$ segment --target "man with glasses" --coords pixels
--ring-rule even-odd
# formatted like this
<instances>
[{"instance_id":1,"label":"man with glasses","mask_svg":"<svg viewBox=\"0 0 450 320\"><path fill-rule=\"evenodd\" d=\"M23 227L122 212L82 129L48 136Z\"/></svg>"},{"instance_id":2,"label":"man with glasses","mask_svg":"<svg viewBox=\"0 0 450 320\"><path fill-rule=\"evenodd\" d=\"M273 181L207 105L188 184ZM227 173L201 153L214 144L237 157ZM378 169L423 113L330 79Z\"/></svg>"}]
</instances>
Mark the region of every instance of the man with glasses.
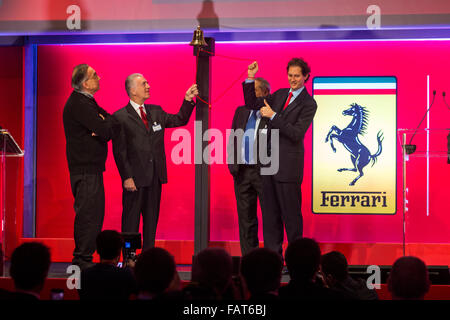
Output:
<instances>
[{"instance_id":1,"label":"man with glasses","mask_svg":"<svg viewBox=\"0 0 450 320\"><path fill-rule=\"evenodd\" d=\"M92 266L92 256L96 248L95 241L102 228L105 208L105 201L103 179L103 173L108 149L107 142L112 139L113 135L120 127L113 117L98 105L94 98L94 94L99 90L99 77L94 69L85 63L75 67L72 74L72 86L74 90L67 101L63 113L63 121L66 140L66 153L70 176L71 187L74 198L74 207L75 213L74 232L75 248L73 254L73 264L79 265L82 270Z\"/></svg>"}]
</instances>

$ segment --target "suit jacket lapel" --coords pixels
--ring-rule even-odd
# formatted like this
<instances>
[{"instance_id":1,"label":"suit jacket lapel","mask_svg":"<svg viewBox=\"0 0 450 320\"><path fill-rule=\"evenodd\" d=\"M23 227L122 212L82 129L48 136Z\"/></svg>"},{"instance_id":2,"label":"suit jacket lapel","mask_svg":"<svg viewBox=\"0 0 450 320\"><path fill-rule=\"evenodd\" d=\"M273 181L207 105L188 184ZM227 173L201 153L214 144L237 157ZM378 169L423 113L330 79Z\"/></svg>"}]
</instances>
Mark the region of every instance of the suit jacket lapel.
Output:
<instances>
[{"instance_id":1,"label":"suit jacket lapel","mask_svg":"<svg viewBox=\"0 0 450 320\"><path fill-rule=\"evenodd\" d=\"M257 130L260 130L264 128L265 127L267 127L267 118L261 117Z\"/></svg>"},{"instance_id":2,"label":"suit jacket lapel","mask_svg":"<svg viewBox=\"0 0 450 320\"><path fill-rule=\"evenodd\" d=\"M150 106L146 104L144 104L145 109L147 114L147 118L149 122L149 126L151 126L153 124L152 119L154 118L152 118Z\"/></svg>"},{"instance_id":3,"label":"suit jacket lapel","mask_svg":"<svg viewBox=\"0 0 450 320\"><path fill-rule=\"evenodd\" d=\"M281 99L280 97L281 101L278 103L274 103L274 106L272 107L277 107L279 108L278 110L272 109L276 112L282 112L284 111L283 108L289 95L289 89L287 88L285 88L283 94L280 95Z\"/></svg>"},{"instance_id":4,"label":"suit jacket lapel","mask_svg":"<svg viewBox=\"0 0 450 320\"><path fill-rule=\"evenodd\" d=\"M239 122L237 125L237 129L241 128L242 129L245 131L246 126L250 115L250 111L252 110L244 109L242 112L240 119L238 120ZM267 122L264 117L261 117L260 122L259 120L258 128L254 128L257 130L263 129L266 125L267 127ZM253 110L254 112L258 112L258 110Z\"/></svg>"},{"instance_id":5,"label":"suit jacket lapel","mask_svg":"<svg viewBox=\"0 0 450 320\"><path fill-rule=\"evenodd\" d=\"M304 88L300 94L283 110L283 115L287 115L287 114L298 106L300 105L307 93L306 88Z\"/></svg>"},{"instance_id":6,"label":"suit jacket lapel","mask_svg":"<svg viewBox=\"0 0 450 320\"><path fill-rule=\"evenodd\" d=\"M246 125L249 118L250 112L251 111L245 108L244 108L240 118L239 121L237 128L242 128L245 132Z\"/></svg>"},{"instance_id":7,"label":"suit jacket lapel","mask_svg":"<svg viewBox=\"0 0 450 320\"><path fill-rule=\"evenodd\" d=\"M132 107L130 103L127 104L126 109L128 113L129 118L136 122L140 128L141 127L143 130L147 131L147 129L144 124L143 121L137 113L135 109Z\"/></svg>"}]
</instances>

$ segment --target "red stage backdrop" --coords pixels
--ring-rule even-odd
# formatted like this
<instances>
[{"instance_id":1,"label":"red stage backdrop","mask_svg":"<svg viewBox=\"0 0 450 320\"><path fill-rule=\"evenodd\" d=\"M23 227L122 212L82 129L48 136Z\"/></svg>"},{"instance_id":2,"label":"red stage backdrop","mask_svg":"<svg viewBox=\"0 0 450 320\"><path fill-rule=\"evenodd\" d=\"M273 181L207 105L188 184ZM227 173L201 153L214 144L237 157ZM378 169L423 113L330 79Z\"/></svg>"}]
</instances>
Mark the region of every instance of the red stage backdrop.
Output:
<instances>
[{"instance_id":1,"label":"red stage backdrop","mask_svg":"<svg viewBox=\"0 0 450 320\"><path fill-rule=\"evenodd\" d=\"M62 109L71 91L70 80L73 67L80 63L88 63L96 69L101 78L101 89L96 95L97 102L110 113L126 105L128 100L124 87L125 76L135 72L143 73L150 83L151 97L147 102L162 105L167 112L177 112L187 88L195 81L195 61L191 47L186 44L121 44L117 45L55 45L39 47L38 76L37 197L37 238L71 238L73 234L73 203L65 154L65 141L62 122ZM450 54L450 41L361 41L355 42L234 43L217 43L216 48L217 56L212 59L212 127L220 130L225 137L225 130L230 127L235 108L243 103L241 83L243 77L216 103L217 98L245 71L251 60L258 60L260 67L259 75L268 79L274 89L287 86L286 65L291 58L297 56L305 58L312 67L312 76L396 76L398 80L398 128L415 128L426 109L427 97L427 75L430 75L431 89L439 90L431 118L431 127L448 127L449 112L442 103L442 90L450 90L448 78L450 67L447 61ZM311 129L305 139L305 174L302 188L303 196L304 235L322 242L402 242L402 193L401 148L397 147L397 214L392 216L314 215L311 211ZM175 165L170 159L172 149L178 142L171 141L172 129L166 131L166 150L168 162L168 184L163 186L160 220L156 239L181 240L194 240L194 164ZM221 241L238 240L238 226L232 179L225 164L214 164L211 168L211 239ZM430 217L410 209L408 214L416 215L408 228L408 242L448 242L450 219L443 209L448 207L444 204ZM105 174L106 202L105 229L120 229L121 209L121 183L110 148ZM435 183L448 189L449 174L447 169ZM191 132L193 143L194 114L186 128ZM251 59L247 61L231 60L219 55ZM308 81L306 86L310 93L312 81Z\"/></svg>"},{"instance_id":2,"label":"red stage backdrop","mask_svg":"<svg viewBox=\"0 0 450 320\"><path fill-rule=\"evenodd\" d=\"M21 47L2 47L0 50L0 126L8 130L23 150L23 143L24 131L23 122L24 115L23 100L23 77L22 58L23 50ZM5 227L6 233L6 252L8 256L17 245L16 241L18 235L22 234L23 191L23 158L12 158L6 160L7 171L6 174L6 223Z\"/></svg>"}]
</instances>

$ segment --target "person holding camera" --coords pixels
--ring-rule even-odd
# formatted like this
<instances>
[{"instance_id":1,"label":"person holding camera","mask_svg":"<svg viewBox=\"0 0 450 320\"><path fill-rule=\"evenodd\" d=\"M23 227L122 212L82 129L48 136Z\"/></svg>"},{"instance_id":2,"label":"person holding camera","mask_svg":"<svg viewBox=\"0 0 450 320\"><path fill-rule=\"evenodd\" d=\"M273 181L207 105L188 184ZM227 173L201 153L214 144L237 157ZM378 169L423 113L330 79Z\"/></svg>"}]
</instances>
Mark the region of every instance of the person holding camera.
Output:
<instances>
[{"instance_id":1,"label":"person holding camera","mask_svg":"<svg viewBox=\"0 0 450 320\"><path fill-rule=\"evenodd\" d=\"M280 288L278 292L280 299L285 300L347 300L350 298L338 292L327 287L320 269L321 251L319 245L314 239L308 238L301 238L289 243L285 253L285 259L290 278L289 284Z\"/></svg>"},{"instance_id":2,"label":"person holding camera","mask_svg":"<svg viewBox=\"0 0 450 320\"><path fill-rule=\"evenodd\" d=\"M120 259L121 253L124 243L121 234L113 230L104 230L96 238L97 251L100 257L100 263L82 271L81 276L81 287L79 291L80 300L128 300L132 295L137 293L137 287L135 279L131 269L127 268L120 268L117 266Z\"/></svg>"}]
</instances>

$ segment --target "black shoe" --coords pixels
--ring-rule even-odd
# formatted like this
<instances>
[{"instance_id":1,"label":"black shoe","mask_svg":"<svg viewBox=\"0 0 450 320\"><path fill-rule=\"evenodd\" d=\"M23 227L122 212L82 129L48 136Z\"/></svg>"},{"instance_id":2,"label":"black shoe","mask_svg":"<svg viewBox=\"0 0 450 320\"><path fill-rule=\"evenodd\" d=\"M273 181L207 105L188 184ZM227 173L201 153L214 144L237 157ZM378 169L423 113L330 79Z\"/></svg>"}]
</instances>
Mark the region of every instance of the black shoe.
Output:
<instances>
[{"instance_id":1,"label":"black shoe","mask_svg":"<svg viewBox=\"0 0 450 320\"><path fill-rule=\"evenodd\" d=\"M72 264L75 265L79 266L81 270L82 271L91 267L95 265L95 263L87 261L77 260L78 261L73 261Z\"/></svg>"}]
</instances>

